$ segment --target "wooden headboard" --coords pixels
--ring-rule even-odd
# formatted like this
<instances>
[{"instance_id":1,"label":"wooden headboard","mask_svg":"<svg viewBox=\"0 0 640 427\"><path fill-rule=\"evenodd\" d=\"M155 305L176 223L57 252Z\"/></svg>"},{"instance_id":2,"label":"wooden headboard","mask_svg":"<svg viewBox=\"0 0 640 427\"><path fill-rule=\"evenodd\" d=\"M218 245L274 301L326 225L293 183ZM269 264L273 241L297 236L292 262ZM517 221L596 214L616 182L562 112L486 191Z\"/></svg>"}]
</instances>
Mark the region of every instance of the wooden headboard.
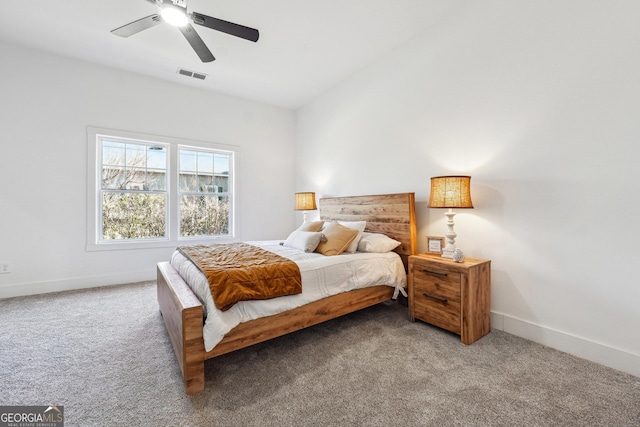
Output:
<instances>
[{"instance_id":1,"label":"wooden headboard","mask_svg":"<svg viewBox=\"0 0 640 427\"><path fill-rule=\"evenodd\" d=\"M402 243L395 251L400 254L406 267L409 255L417 254L417 249L415 203L415 193L399 193L395 194L319 198L319 211L321 220L330 221L367 221L365 231L384 234Z\"/></svg>"}]
</instances>

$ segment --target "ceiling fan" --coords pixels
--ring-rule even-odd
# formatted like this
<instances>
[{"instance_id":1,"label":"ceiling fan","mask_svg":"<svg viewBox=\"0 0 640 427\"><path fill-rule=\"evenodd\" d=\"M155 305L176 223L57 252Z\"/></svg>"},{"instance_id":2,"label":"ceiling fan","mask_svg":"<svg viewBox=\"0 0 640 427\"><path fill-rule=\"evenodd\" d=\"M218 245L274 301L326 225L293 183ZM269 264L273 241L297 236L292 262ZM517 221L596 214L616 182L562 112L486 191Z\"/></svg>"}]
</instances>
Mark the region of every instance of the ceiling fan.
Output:
<instances>
[{"instance_id":1,"label":"ceiling fan","mask_svg":"<svg viewBox=\"0 0 640 427\"><path fill-rule=\"evenodd\" d=\"M215 18L195 12L187 13L187 0L145 0L161 8L159 12L132 22L111 31L115 35L122 37L128 37L137 33L165 22L178 27L202 62L210 62L216 59L189 22L189 20L196 24L251 41L257 42L260 32L256 29Z\"/></svg>"}]
</instances>

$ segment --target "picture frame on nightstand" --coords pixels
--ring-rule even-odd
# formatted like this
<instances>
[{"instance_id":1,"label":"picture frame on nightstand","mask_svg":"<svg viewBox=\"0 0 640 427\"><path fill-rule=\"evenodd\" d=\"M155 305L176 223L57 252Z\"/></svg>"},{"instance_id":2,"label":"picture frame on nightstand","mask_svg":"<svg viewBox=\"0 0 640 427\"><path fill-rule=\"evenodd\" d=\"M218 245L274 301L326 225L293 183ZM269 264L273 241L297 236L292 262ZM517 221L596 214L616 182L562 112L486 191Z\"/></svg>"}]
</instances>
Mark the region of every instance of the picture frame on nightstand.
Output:
<instances>
[{"instance_id":1,"label":"picture frame on nightstand","mask_svg":"<svg viewBox=\"0 0 640 427\"><path fill-rule=\"evenodd\" d=\"M427 236L427 253L434 254L442 254L442 250L444 246L444 237L434 236Z\"/></svg>"}]
</instances>

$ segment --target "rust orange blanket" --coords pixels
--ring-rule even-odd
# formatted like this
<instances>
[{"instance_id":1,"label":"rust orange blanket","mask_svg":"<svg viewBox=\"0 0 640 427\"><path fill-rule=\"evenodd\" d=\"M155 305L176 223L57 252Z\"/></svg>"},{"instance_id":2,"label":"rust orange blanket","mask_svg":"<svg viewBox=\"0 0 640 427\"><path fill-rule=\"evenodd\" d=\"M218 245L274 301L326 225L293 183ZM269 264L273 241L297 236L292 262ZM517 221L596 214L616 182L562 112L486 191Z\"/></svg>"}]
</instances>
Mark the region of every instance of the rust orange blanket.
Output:
<instances>
[{"instance_id":1,"label":"rust orange blanket","mask_svg":"<svg viewBox=\"0 0 640 427\"><path fill-rule=\"evenodd\" d=\"M292 261L277 254L246 243L230 243L225 244L183 246L177 248L180 252L193 262L207 277L216 307L225 312L238 301L267 299L282 296L302 293L302 283L299 267Z\"/></svg>"}]
</instances>

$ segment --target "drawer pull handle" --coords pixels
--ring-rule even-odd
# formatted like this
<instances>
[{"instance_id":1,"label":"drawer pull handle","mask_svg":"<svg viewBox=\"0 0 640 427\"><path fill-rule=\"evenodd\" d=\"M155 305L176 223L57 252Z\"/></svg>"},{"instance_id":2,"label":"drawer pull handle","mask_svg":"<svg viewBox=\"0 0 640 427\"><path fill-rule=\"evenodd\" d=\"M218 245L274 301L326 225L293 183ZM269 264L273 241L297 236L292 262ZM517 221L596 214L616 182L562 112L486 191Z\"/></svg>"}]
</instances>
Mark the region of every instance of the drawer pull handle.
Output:
<instances>
[{"instance_id":1,"label":"drawer pull handle","mask_svg":"<svg viewBox=\"0 0 640 427\"><path fill-rule=\"evenodd\" d=\"M431 274L445 277L449 275L446 273L442 273L428 270L424 269L422 270L424 273Z\"/></svg>"},{"instance_id":2,"label":"drawer pull handle","mask_svg":"<svg viewBox=\"0 0 640 427\"><path fill-rule=\"evenodd\" d=\"M446 299L436 297L423 293L423 296L427 298L441 303L446 304L448 303L448 300Z\"/></svg>"}]
</instances>

